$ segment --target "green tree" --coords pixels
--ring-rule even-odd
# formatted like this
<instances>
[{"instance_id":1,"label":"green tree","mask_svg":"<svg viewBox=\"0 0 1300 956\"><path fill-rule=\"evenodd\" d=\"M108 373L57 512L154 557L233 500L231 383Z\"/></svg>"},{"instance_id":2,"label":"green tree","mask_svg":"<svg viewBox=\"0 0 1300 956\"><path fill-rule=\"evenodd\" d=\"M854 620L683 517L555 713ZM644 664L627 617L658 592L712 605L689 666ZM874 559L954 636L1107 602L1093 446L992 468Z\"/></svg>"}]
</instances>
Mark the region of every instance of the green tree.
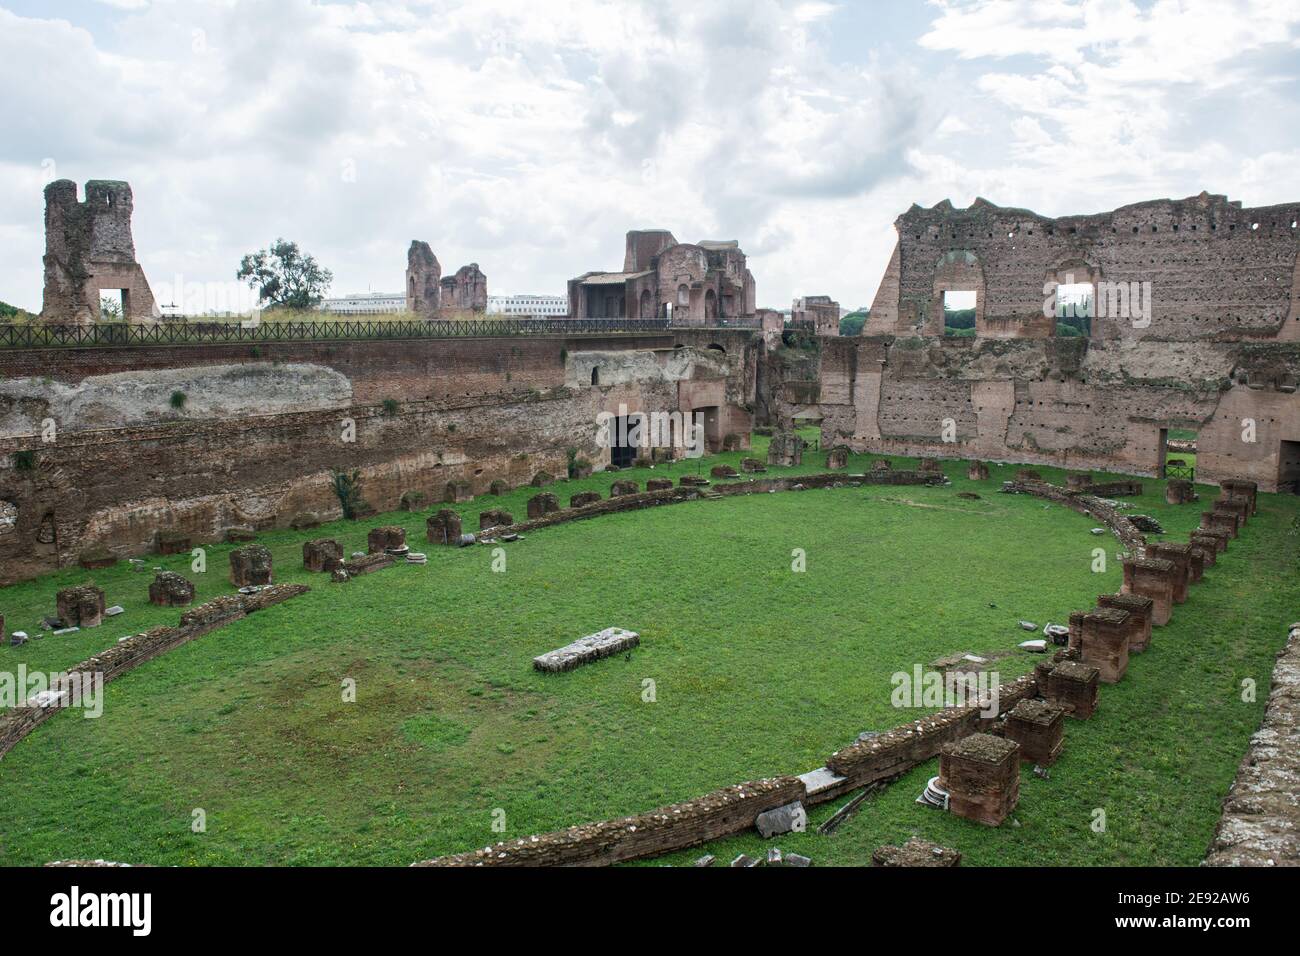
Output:
<instances>
[{"instance_id":1,"label":"green tree","mask_svg":"<svg viewBox=\"0 0 1300 956\"><path fill-rule=\"evenodd\" d=\"M302 253L296 242L277 239L270 247L244 256L237 273L237 278L244 281L259 294L259 301L273 307L292 309L309 309L319 304L333 279L333 272L320 266L312 256Z\"/></svg>"},{"instance_id":2,"label":"green tree","mask_svg":"<svg viewBox=\"0 0 1300 956\"><path fill-rule=\"evenodd\" d=\"M123 317L121 304L120 300L109 296L101 296L100 303L100 320L106 322L121 321Z\"/></svg>"},{"instance_id":3,"label":"green tree","mask_svg":"<svg viewBox=\"0 0 1300 956\"><path fill-rule=\"evenodd\" d=\"M865 324L869 317L869 310L860 310L848 314L841 319L839 330L841 336L856 336L860 335Z\"/></svg>"}]
</instances>

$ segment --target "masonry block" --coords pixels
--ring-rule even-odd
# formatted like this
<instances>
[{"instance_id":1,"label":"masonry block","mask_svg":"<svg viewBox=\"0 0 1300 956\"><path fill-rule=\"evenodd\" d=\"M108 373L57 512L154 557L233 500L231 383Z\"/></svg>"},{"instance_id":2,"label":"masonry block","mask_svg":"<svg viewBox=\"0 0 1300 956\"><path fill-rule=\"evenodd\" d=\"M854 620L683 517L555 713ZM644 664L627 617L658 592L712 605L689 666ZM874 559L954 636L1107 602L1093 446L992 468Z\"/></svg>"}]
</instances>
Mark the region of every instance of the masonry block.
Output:
<instances>
[{"instance_id":1,"label":"masonry block","mask_svg":"<svg viewBox=\"0 0 1300 956\"><path fill-rule=\"evenodd\" d=\"M1095 666L1076 661L1067 660L1058 662L1049 661L1038 664L1035 669L1039 694L1047 702L1061 707L1067 715L1080 719L1088 719L1096 710L1099 700L1100 670Z\"/></svg>"},{"instance_id":2,"label":"masonry block","mask_svg":"<svg viewBox=\"0 0 1300 956\"><path fill-rule=\"evenodd\" d=\"M1152 622L1154 603L1151 598L1135 594L1103 594L1098 596L1098 606L1104 608L1115 608L1128 612L1130 628L1129 635L1129 653L1140 653L1146 650L1150 643L1152 634Z\"/></svg>"},{"instance_id":3,"label":"masonry block","mask_svg":"<svg viewBox=\"0 0 1300 956\"><path fill-rule=\"evenodd\" d=\"M1100 608L1084 615L1080 645L1080 662L1098 667L1102 683L1118 683L1123 677L1128 666L1130 625L1128 612L1117 608Z\"/></svg>"},{"instance_id":4,"label":"masonry block","mask_svg":"<svg viewBox=\"0 0 1300 956\"><path fill-rule=\"evenodd\" d=\"M406 548L406 536L405 529L399 526L381 526L369 530L367 538L367 550L370 554L402 552Z\"/></svg>"},{"instance_id":5,"label":"masonry block","mask_svg":"<svg viewBox=\"0 0 1300 956\"><path fill-rule=\"evenodd\" d=\"M990 470L988 464L982 461L972 461L968 465L967 474L968 480L979 481L989 480L990 475Z\"/></svg>"},{"instance_id":6,"label":"masonry block","mask_svg":"<svg viewBox=\"0 0 1300 956\"><path fill-rule=\"evenodd\" d=\"M314 572L331 572L343 564L343 548L337 541L325 538L311 540L304 543L302 549L304 569Z\"/></svg>"},{"instance_id":7,"label":"masonry block","mask_svg":"<svg viewBox=\"0 0 1300 956\"><path fill-rule=\"evenodd\" d=\"M1087 473L1071 473L1066 476L1066 488L1070 491L1085 491L1091 487L1093 483L1092 475Z\"/></svg>"},{"instance_id":8,"label":"masonry block","mask_svg":"<svg viewBox=\"0 0 1300 956\"><path fill-rule=\"evenodd\" d=\"M462 519L459 513L450 509L443 509L426 519L426 536L428 541L454 547L459 546L460 539L462 532Z\"/></svg>"},{"instance_id":9,"label":"masonry block","mask_svg":"<svg viewBox=\"0 0 1300 956\"><path fill-rule=\"evenodd\" d=\"M1251 503L1248 498L1237 496L1220 496L1212 505L1213 511L1228 512L1235 514L1237 518L1237 527L1239 532L1247 524L1251 513Z\"/></svg>"},{"instance_id":10,"label":"masonry block","mask_svg":"<svg viewBox=\"0 0 1300 956\"><path fill-rule=\"evenodd\" d=\"M102 624L106 603L103 589L91 584L60 589L56 596L56 615L65 627L92 628Z\"/></svg>"},{"instance_id":11,"label":"masonry block","mask_svg":"<svg viewBox=\"0 0 1300 956\"><path fill-rule=\"evenodd\" d=\"M871 865L875 867L955 867L960 865L961 855L958 851L935 844L917 837L912 837L900 847L889 845L882 846L873 851Z\"/></svg>"},{"instance_id":12,"label":"masonry block","mask_svg":"<svg viewBox=\"0 0 1300 956\"><path fill-rule=\"evenodd\" d=\"M674 486L673 482L671 478L649 478L646 483L646 491L653 491L671 490Z\"/></svg>"},{"instance_id":13,"label":"masonry block","mask_svg":"<svg viewBox=\"0 0 1300 956\"><path fill-rule=\"evenodd\" d=\"M1064 710L1061 706L1034 699L1026 699L1019 702L1007 715L1005 726L1005 736L1019 745L1020 761L1048 767L1057 760L1063 747L1064 725Z\"/></svg>"},{"instance_id":14,"label":"masonry block","mask_svg":"<svg viewBox=\"0 0 1300 956\"><path fill-rule=\"evenodd\" d=\"M150 604L157 606L170 607L187 606L193 602L195 595L195 585L181 575L170 571L163 571L157 573L148 590Z\"/></svg>"},{"instance_id":15,"label":"masonry block","mask_svg":"<svg viewBox=\"0 0 1300 956\"><path fill-rule=\"evenodd\" d=\"M546 492L535 495L527 501L527 515L529 519L536 519L560 510L559 500L555 494Z\"/></svg>"},{"instance_id":16,"label":"masonry block","mask_svg":"<svg viewBox=\"0 0 1300 956\"><path fill-rule=\"evenodd\" d=\"M1226 552L1232 535L1225 530L1208 529L1203 526L1194 530L1191 534L1195 539L1212 539L1216 554ZM1203 540L1202 544L1208 544L1209 540Z\"/></svg>"},{"instance_id":17,"label":"masonry block","mask_svg":"<svg viewBox=\"0 0 1300 956\"><path fill-rule=\"evenodd\" d=\"M512 514L502 509L490 509L479 514L479 524L480 530L485 530L492 527L501 526L508 526L514 523Z\"/></svg>"},{"instance_id":18,"label":"masonry block","mask_svg":"<svg viewBox=\"0 0 1300 956\"><path fill-rule=\"evenodd\" d=\"M1181 505L1191 503L1197 500L1197 496L1193 483L1184 479L1168 479L1166 486L1166 502L1171 505Z\"/></svg>"},{"instance_id":19,"label":"masonry block","mask_svg":"<svg viewBox=\"0 0 1300 956\"><path fill-rule=\"evenodd\" d=\"M829 451L826 456L826 468L829 470L840 470L848 467L849 449L844 446L836 446Z\"/></svg>"},{"instance_id":20,"label":"masonry block","mask_svg":"<svg viewBox=\"0 0 1300 956\"><path fill-rule=\"evenodd\" d=\"M1229 497L1244 497L1250 502L1250 515L1254 515L1257 511L1257 501L1258 485L1256 481L1241 479L1229 479L1220 482L1220 490L1222 495Z\"/></svg>"},{"instance_id":21,"label":"masonry block","mask_svg":"<svg viewBox=\"0 0 1300 956\"><path fill-rule=\"evenodd\" d=\"M236 588L243 587L268 585L272 583L272 555L267 547L257 544L252 544L230 552L231 582Z\"/></svg>"},{"instance_id":22,"label":"masonry block","mask_svg":"<svg viewBox=\"0 0 1300 956\"><path fill-rule=\"evenodd\" d=\"M474 497L471 484L464 480L450 481L445 486L444 503L463 503L471 501Z\"/></svg>"},{"instance_id":23,"label":"masonry block","mask_svg":"<svg viewBox=\"0 0 1300 956\"><path fill-rule=\"evenodd\" d=\"M157 537L157 552L161 555L173 555L187 553L192 549L192 538L188 533L172 531L159 531Z\"/></svg>"},{"instance_id":24,"label":"masonry block","mask_svg":"<svg viewBox=\"0 0 1300 956\"><path fill-rule=\"evenodd\" d=\"M592 491L578 493L570 497L569 508L580 508L599 502L603 499L599 493ZM671 479L669 481L671 488Z\"/></svg>"},{"instance_id":25,"label":"masonry block","mask_svg":"<svg viewBox=\"0 0 1300 956\"><path fill-rule=\"evenodd\" d=\"M1173 562L1162 558L1126 558L1123 562L1123 580L1122 593L1140 595L1153 599L1152 622L1154 626L1163 626L1168 623L1171 616L1177 577L1177 568Z\"/></svg>"},{"instance_id":26,"label":"masonry block","mask_svg":"<svg viewBox=\"0 0 1300 956\"><path fill-rule=\"evenodd\" d=\"M1205 534L1194 530L1189 536L1189 542L1195 550L1199 550L1202 555L1203 568L1213 566L1217 563L1217 555L1220 548L1220 542L1217 537Z\"/></svg>"},{"instance_id":27,"label":"masonry block","mask_svg":"<svg viewBox=\"0 0 1300 956\"><path fill-rule=\"evenodd\" d=\"M609 498L637 494L640 490L639 486L635 481L625 480L613 482L610 489Z\"/></svg>"},{"instance_id":28,"label":"masonry block","mask_svg":"<svg viewBox=\"0 0 1300 956\"><path fill-rule=\"evenodd\" d=\"M1160 558L1173 562L1175 566L1174 604L1184 604L1188 598L1191 579L1191 570L1192 558L1190 545L1174 542L1156 542L1146 545L1145 550L1146 557Z\"/></svg>"},{"instance_id":29,"label":"masonry block","mask_svg":"<svg viewBox=\"0 0 1300 956\"><path fill-rule=\"evenodd\" d=\"M1202 512L1201 521L1201 528L1208 531L1226 533L1230 539L1238 537L1238 517L1236 513L1231 511L1221 511L1217 509L1209 512Z\"/></svg>"},{"instance_id":30,"label":"masonry block","mask_svg":"<svg viewBox=\"0 0 1300 956\"><path fill-rule=\"evenodd\" d=\"M778 432L771 437L768 453L768 465L790 467L801 465L805 444L802 438L792 432Z\"/></svg>"},{"instance_id":31,"label":"masonry block","mask_svg":"<svg viewBox=\"0 0 1300 956\"><path fill-rule=\"evenodd\" d=\"M1014 741L981 733L976 733L941 747L939 768L940 786L949 793L949 811L964 818L989 826L999 826L1017 805L1019 793L1019 746Z\"/></svg>"}]
</instances>

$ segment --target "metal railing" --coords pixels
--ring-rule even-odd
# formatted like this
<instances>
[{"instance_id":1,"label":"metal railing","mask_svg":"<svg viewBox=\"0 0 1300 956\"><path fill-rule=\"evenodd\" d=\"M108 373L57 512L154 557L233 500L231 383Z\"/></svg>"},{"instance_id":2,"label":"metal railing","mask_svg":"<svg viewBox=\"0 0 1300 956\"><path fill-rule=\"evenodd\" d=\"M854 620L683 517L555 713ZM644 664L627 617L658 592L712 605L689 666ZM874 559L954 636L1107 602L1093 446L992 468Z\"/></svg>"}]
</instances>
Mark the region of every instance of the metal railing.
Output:
<instances>
[{"instance_id":1,"label":"metal railing","mask_svg":"<svg viewBox=\"0 0 1300 956\"><path fill-rule=\"evenodd\" d=\"M0 349L29 349L119 346L154 346L208 344L354 340L428 339L619 333L656 333L670 330L669 319L559 319L486 319L439 321L435 320L373 320L269 321L255 324L215 321L169 321L147 324L103 323L84 325L0 324Z\"/></svg>"}]
</instances>

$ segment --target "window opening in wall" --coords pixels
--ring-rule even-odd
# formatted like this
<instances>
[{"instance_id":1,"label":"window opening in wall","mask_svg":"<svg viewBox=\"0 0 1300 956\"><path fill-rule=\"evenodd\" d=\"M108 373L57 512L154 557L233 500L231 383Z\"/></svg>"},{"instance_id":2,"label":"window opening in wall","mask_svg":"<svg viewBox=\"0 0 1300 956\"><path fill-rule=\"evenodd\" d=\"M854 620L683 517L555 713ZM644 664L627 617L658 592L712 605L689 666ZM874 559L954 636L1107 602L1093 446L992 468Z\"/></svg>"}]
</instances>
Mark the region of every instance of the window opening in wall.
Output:
<instances>
[{"instance_id":1,"label":"window opening in wall","mask_svg":"<svg viewBox=\"0 0 1300 956\"><path fill-rule=\"evenodd\" d=\"M973 290L947 290L943 294L944 336L975 337L977 293Z\"/></svg>"},{"instance_id":2,"label":"window opening in wall","mask_svg":"<svg viewBox=\"0 0 1300 956\"><path fill-rule=\"evenodd\" d=\"M1056 316L1055 335L1063 337L1087 337L1091 335L1091 324L1095 309L1095 290L1092 283L1071 283L1058 285L1056 289Z\"/></svg>"}]
</instances>

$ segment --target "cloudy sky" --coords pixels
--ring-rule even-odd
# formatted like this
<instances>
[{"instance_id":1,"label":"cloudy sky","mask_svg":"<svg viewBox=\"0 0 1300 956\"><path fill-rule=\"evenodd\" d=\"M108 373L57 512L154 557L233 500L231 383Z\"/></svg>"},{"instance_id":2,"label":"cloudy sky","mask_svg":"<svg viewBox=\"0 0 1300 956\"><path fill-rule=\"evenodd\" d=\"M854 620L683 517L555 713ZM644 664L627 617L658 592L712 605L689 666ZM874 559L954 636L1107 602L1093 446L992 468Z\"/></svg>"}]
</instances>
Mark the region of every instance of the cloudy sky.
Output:
<instances>
[{"instance_id":1,"label":"cloudy sky","mask_svg":"<svg viewBox=\"0 0 1300 956\"><path fill-rule=\"evenodd\" d=\"M429 240L446 272L477 260L493 293L562 293L566 279L588 270L621 268L623 235L629 228L668 227L681 241L736 237L749 255L762 306L787 308L794 295L827 293L849 306L869 303L894 243L893 220L913 202L969 204L976 196L1053 215L1094 212L1145 199L1218 191L1252 206L1294 201L1300 194L1300 4L1293 0L999 0L988 2L878 0L431 0L427 2L262 0L0 0L0 299L35 310L41 299L42 186L51 179L127 179L134 187L137 252L152 282L231 280L241 255L279 236L296 239L337 275L332 293L402 290L406 248L412 238Z\"/></svg>"}]
</instances>

